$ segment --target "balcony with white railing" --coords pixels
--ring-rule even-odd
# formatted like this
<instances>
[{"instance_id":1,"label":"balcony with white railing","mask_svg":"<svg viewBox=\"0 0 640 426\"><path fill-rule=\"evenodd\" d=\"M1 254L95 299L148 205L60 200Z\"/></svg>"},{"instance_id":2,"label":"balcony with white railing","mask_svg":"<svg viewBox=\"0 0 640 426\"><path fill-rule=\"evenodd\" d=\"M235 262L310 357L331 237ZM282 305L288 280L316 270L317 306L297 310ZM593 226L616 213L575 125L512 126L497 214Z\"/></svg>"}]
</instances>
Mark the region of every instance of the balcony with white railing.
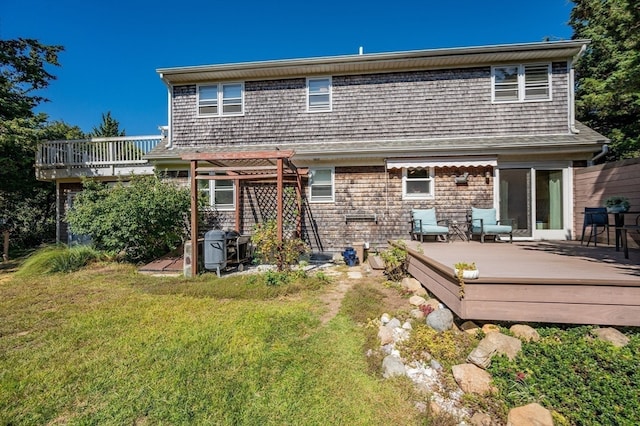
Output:
<instances>
[{"instance_id":1,"label":"balcony with white railing","mask_svg":"<svg viewBox=\"0 0 640 426\"><path fill-rule=\"evenodd\" d=\"M153 168L143 156L162 141L162 136L153 136L96 138L80 140L67 140L49 141L39 144L36 156L36 175L39 180L54 180L64 178L78 178L84 176L106 177L136 174L148 174L153 173Z\"/></svg>"}]
</instances>

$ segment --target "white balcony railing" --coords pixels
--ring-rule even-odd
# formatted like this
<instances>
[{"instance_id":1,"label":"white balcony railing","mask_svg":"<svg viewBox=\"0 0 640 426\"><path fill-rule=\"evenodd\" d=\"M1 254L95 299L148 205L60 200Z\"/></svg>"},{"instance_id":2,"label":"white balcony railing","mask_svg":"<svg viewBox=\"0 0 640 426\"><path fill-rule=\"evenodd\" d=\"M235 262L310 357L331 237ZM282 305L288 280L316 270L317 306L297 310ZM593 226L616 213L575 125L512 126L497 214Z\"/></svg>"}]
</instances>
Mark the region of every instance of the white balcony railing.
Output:
<instances>
[{"instance_id":1,"label":"white balcony railing","mask_svg":"<svg viewBox=\"0 0 640 426\"><path fill-rule=\"evenodd\" d=\"M162 140L162 136L140 136L136 137L121 137L99 138L80 140L69 140L49 141L40 144L36 155L36 168L42 169L63 168L76 168L105 167L123 165L143 165L148 162L142 157L157 145Z\"/></svg>"}]
</instances>

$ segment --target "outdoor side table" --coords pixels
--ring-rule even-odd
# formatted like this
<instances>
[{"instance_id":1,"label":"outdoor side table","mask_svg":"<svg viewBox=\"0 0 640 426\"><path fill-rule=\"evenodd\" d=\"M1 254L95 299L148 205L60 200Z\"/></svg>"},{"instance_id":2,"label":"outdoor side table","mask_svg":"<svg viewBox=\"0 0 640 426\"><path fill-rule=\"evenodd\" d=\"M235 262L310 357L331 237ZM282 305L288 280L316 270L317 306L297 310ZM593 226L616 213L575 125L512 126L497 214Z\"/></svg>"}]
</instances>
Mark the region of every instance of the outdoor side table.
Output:
<instances>
[{"instance_id":1,"label":"outdoor side table","mask_svg":"<svg viewBox=\"0 0 640 426\"><path fill-rule=\"evenodd\" d=\"M450 222L449 229L450 227L449 236L449 242L452 242L455 238L459 238L462 241L468 242L469 241L466 233L461 224L458 223L458 221L454 220Z\"/></svg>"}]
</instances>

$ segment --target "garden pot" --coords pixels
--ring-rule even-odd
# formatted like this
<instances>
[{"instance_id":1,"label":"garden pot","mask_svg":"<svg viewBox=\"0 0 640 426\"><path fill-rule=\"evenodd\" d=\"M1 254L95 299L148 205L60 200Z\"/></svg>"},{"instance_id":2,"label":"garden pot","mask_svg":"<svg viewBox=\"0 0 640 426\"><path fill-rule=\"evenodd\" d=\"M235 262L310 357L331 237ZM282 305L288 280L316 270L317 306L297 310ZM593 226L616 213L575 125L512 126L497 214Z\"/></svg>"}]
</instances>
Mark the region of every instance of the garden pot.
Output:
<instances>
[{"instance_id":1,"label":"garden pot","mask_svg":"<svg viewBox=\"0 0 640 426\"><path fill-rule=\"evenodd\" d=\"M479 276L479 270L463 270L462 273L462 278L466 280L469 279L477 279ZM455 276L458 277L458 269L455 269Z\"/></svg>"}]
</instances>

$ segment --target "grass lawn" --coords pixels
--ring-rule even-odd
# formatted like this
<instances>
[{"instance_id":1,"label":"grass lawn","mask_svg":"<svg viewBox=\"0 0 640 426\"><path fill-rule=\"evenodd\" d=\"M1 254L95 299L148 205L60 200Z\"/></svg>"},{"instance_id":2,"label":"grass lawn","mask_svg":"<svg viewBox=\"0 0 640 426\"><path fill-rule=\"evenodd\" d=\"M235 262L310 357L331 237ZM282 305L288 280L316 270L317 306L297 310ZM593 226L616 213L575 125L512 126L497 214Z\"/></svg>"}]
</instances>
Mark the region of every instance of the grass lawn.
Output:
<instances>
[{"instance_id":1,"label":"grass lawn","mask_svg":"<svg viewBox=\"0 0 640 426\"><path fill-rule=\"evenodd\" d=\"M324 326L320 321L323 305L317 301L323 286L335 285L324 281L269 287L248 281L247 276L217 279L213 274L193 280L150 277L137 274L132 267L106 264L70 274L23 276L0 274L0 424L180 424L309 425L332 424L357 425L420 424L411 400L406 394L408 386L371 375L363 351L366 337L364 330L345 314L339 314Z\"/></svg>"}]
</instances>

